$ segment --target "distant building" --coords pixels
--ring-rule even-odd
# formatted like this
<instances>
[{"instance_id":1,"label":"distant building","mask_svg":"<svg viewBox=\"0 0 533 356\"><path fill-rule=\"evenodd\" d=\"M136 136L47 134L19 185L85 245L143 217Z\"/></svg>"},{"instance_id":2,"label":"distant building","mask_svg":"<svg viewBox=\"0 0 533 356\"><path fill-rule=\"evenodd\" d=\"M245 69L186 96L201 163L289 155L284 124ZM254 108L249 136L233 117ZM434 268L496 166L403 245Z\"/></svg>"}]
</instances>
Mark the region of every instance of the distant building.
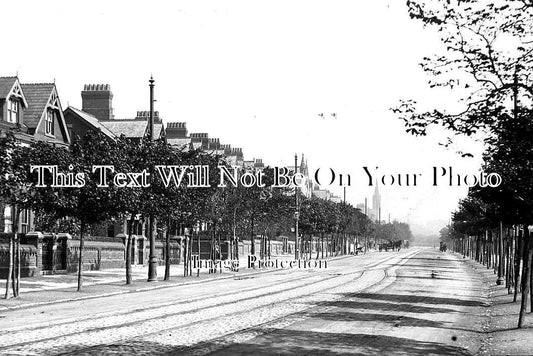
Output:
<instances>
[{"instance_id":1,"label":"distant building","mask_svg":"<svg viewBox=\"0 0 533 356\"><path fill-rule=\"evenodd\" d=\"M366 215L373 221L377 222L381 221L381 196L379 192L379 188L377 182L376 183L376 184L372 198L372 207L371 207L367 205L366 208ZM364 214L365 212L365 203L361 203L357 205L358 210L359 208Z\"/></svg>"},{"instance_id":2,"label":"distant building","mask_svg":"<svg viewBox=\"0 0 533 356\"><path fill-rule=\"evenodd\" d=\"M171 122L167 124L166 132L166 136L167 142L175 148L188 150L193 148L191 137L188 136L186 122Z\"/></svg>"}]
</instances>

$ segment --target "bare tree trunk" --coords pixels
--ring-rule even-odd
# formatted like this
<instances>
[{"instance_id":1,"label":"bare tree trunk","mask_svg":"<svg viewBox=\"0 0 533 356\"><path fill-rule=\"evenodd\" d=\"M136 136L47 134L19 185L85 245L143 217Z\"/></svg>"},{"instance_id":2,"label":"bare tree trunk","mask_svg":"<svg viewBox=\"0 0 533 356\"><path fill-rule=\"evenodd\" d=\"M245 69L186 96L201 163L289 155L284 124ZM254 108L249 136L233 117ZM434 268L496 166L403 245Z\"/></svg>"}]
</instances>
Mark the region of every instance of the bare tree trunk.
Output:
<instances>
[{"instance_id":1,"label":"bare tree trunk","mask_svg":"<svg viewBox=\"0 0 533 356\"><path fill-rule=\"evenodd\" d=\"M524 226L524 247L525 255L523 266L523 281L522 290L521 305L519 315L518 328L522 328L527 307L528 295L529 297L530 284L531 262L533 254L533 249L530 249L529 242L529 233L527 223Z\"/></svg>"},{"instance_id":2,"label":"bare tree trunk","mask_svg":"<svg viewBox=\"0 0 533 356\"><path fill-rule=\"evenodd\" d=\"M183 273L184 277L188 276L189 268L188 250L189 248L189 236L186 236L184 241L183 239L182 242L182 248L184 260L184 268Z\"/></svg>"},{"instance_id":3,"label":"bare tree trunk","mask_svg":"<svg viewBox=\"0 0 533 356\"><path fill-rule=\"evenodd\" d=\"M21 265L20 260L21 256L20 251L20 239L18 233L18 227L20 212L18 207L13 206L13 221L12 228L14 249L13 260L12 279L13 295L16 299L19 295L20 287L20 267Z\"/></svg>"},{"instance_id":4,"label":"bare tree trunk","mask_svg":"<svg viewBox=\"0 0 533 356\"><path fill-rule=\"evenodd\" d=\"M506 248L507 259L506 274L507 282L508 294L514 293L514 274L513 276L514 268L513 270L514 264L513 258L514 256L514 239L513 228L508 230L509 233L507 241L507 250Z\"/></svg>"},{"instance_id":5,"label":"bare tree trunk","mask_svg":"<svg viewBox=\"0 0 533 356\"><path fill-rule=\"evenodd\" d=\"M9 261L8 272L6 280L5 294L4 298L7 299L9 298L9 291L13 272L14 260L14 236L10 236L9 243L9 249L8 253Z\"/></svg>"},{"instance_id":6,"label":"bare tree trunk","mask_svg":"<svg viewBox=\"0 0 533 356\"><path fill-rule=\"evenodd\" d=\"M530 313L533 312L533 275L532 270L533 266L532 255L532 251L531 247L533 246L530 246L529 259L529 264L528 262L530 279L529 281L530 287L529 299L530 297Z\"/></svg>"},{"instance_id":7,"label":"bare tree trunk","mask_svg":"<svg viewBox=\"0 0 533 356\"><path fill-rule=\"evenodd\" d=\"M324 258L324 233L322 233L321 236L321 254L323 260Z\"/></svg>"},{"instance_id":8,"label":"bare tree trunk","mask_svg":"<svg viewBox=\"0 0 533 356\"><path fill-rule=\"evenodd\" d=\"M218 250L219 256L218 255L220 262L220 273L222 273L222 249L221 245L220 230L219 232L216 237L217 237Z\"/></svg>"},{"instance_id":9,"label":"bare tree trunk","mask_svg":"<svg viewBox=\"0 0 533 356\"><path fill-rule=\"evenodd\" d=\"M164 280L166 281L170 279L170 226L171 222L168 218L167 225L166 235L165 244L165 271Z\"/></svg>"},{"instance_id":10,"label":"bare tree trunk","mask_svg":"<svg viewBox=\"0 0 533 356\"><path fill-rule=\"evenodd\" d=\"M521 290L521 284L520 280L521 274L520 265L523 254L523 235L522 230L518 230L520 231L516 237L517 247L515 251L515 289L513 298L513 302L517 302L517 295Z\"/></svg>"},{"instance_id":11,"label":"bare tree trunk","mask_svg":"<svg viewBox=\"0 0 533 356\"><path fill-rule=\"evenodd\" d=\"M313 235L311 234L309 234L309 260L313 259L312 258L313 239Z\"/></svg>"},{"instance_id":12,"label":"bare tree trunk","mask_svg":"<svg viewBox=\"0 0 533 356\"><path fill-rule=\"evenodd\" d=\"M11 281L12 281L11 285L13 294L14 299L15 298L17 297L16 290L16 267L15 269L16 263L16 255L15 251L16 247L16 243L14 241L14 245L13 249L14 253L13 258L14 262L14 266L12 270Z\"/></svg>"},{"instance_id":13,"label":"bare tree trunk","mask_svg":"<svg viewBox=\"0 0 533 356\"><path fill-rule=\"evenodd\" d=\"M18 235L18 231L14 231L15 249L15 267L14 272L15 270L14 276L15 288L15 297L19 297L20 287L21 265L21 261L20 240L20 236Z\"/></svg>"},{"instance_id":14,"label":"bare tree trunk","mask_svg":"<svg viewBox=\"0 0 533 356\"><path fill-rule=\"evenodd\" d=\"M201 246L200 239L200 235L199 233L197 234L198 240L198 263L200 263L201 258L201 254L200 250ZM200 271L200 265L198 265L197 272L197 277L199 277Z\"/></svg>"},{"instance_id":15,"label":"bare tree trunk","mask_svg":"<svg viewBox=\"0 0 533 356\"><path fill-rule=\"evenodd\" d=\"M251 246L251 252L250 250L251 255L255 255L255 249L254 232L254 219L252 215L251 220L251 240L250 238Z\"/></svg>"},{"instance_id":16,"label":"bare tree trunk","mask_svg":"<svg viewBox=\"0 0 533 356\"><path fill-rule=\"evenodd\" d=\"M127 285L131 284L132 280L131 271L131 251L132 233L135 214L133 213L132 213L128 222L128 231L126 245L126 283Z\"/></svg>"},{"instance_id":17,"label":"bare tree trunk","mask_svg":"<svg viewBox=\"0 0 533 356\"><path fill-rule=\"evenodd\" d=\"M191 235L187 240L187 244L188 244L187 248L188 252L188 275L192 276L192 269L193 271L192 264L192 255L193 237L193 233L191 233Z\"/></svg>"},{"instance_id":18,"label":"bare tree trunk","mask_svg":"<svg viewBox=\"0 0 533 356\"><path fill-rule=\"evenodd\" d=\"M318 260L319 258L320 251L319 246L319 237L317 237L316 246L316 258L314 259Z\"/></svg>"},{"instance_id":19,"label":"bare tree trunk","mask_svg":"<svg viewBox=\"0 0 533 356\"><path fill-rule=\"evenodd\" d=\"M79 252L78 271L77 292L81 291L82 287L82 281L83 255L84 241L85 225L85 221L81 219L80 230L80 237Z\"/></svg>"},{"instance_id":20,"label":"bare tree trunk","mask_svg":"<svg viewBox=\"0 0 533 356\"><path fill-rule=\"evenodd\" d=\"M233 235L234 250L234 254L233 258L237 260L239 260L239 242L236 235L236 208L234 208L233 213L233 227L232 225Z\"/></svg>"}]
</instances>

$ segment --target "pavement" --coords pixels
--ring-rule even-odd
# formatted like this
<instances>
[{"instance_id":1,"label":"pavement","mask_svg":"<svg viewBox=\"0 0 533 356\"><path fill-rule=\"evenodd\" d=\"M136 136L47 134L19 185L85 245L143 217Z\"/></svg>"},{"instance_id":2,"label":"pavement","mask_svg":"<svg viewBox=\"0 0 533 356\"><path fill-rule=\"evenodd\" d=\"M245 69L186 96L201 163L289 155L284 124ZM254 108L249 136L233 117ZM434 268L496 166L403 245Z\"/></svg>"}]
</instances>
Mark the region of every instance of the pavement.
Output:
<instances>
[{"instance_id":1,"label":"pavement","mask_svg":"<svg viewBox=\"0 0 533 356\"><path fill-rule=\"evenodd\" d=\"M95 298L111 295L142 291L182 285L190 285L216 279L234 278L237 274L242 277L251 274L272 272L271 270L247 268L247 256L239 258L239 273L223 268L222 272L210 273L207 268L201 268L198 275L197 269L193 270L193 276L183 277L184 269L183 263L171 266L169 282L163 280L165 266L157 266L158 282L147 282L148 266L136 265L132 266L132 285L125 285L125 269L121 268L87 271L83 271L83 291L77 292L77 273L64 273L41 275L33 277L21 278L20 294L18 298L0 299L0 311L53 303L57 303L80 299ZM292 259L289 255L271 256L272 259ZM2 288L2 296L5 290L6 279L0 279L0 288ZM324 260L333 260L347 257L345 256L332 256Z\"/></svg>"}]
</instances>

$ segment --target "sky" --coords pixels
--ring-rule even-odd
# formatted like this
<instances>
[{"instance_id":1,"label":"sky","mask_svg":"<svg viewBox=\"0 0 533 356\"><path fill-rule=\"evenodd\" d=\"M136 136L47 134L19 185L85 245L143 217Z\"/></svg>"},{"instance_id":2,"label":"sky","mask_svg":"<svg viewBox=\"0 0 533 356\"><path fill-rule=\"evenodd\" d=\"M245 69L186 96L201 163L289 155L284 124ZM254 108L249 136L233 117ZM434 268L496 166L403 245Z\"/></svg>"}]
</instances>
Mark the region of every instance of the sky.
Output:
<instances>
[{"instance_id":1,"label":"sky","mask_svg":"<svg viewBox=\"0 0 533 356\"><path fill-rule=\"evenodd\" d=\"M0 28L14 46L1 59L1 76L18 75L22 83L55 81L63 107L81 108L81 92L84 84L110 83L114 96L113 105L116 118L133 118L137 110L149 110L149 79L152 74L155 80L155 108L166 122L186 122L189 132L206 132L235 147L242 147L245 159L262 158L265 163L274 166L291 164L295 153L304 154L313 173L318 168L351 175L352 181L346 192L346 200L354 205L370 198L375 188L369 186L363 167L396 176L395 184L381 185L382 219L408 221L415 233L436 233L449 219L459 200L467 191L465 186L451 186L442 180L432 187L432 167L452 167L453 173L474 174L480 167L481 157L464 158L438 144L446 135L435 129L423 139L405 133L403 123L389 110L402 99L414 98L428 108L456 106L457 94L428 88L428 79L418 64L423 57L443 50L436 33L423 29L420 24L409 19L404 1L391 0L357 1L151 1L97 1L85 2L63 1L22 1L3 3L3 12L20 15L1 18ZM397 186L397 175L421 173L417 186ZM458 149L468 147L480 153L476 144L463 140ZM342 197L342 188L335 185L326 188Z\"/></svg>"}]
</instances>

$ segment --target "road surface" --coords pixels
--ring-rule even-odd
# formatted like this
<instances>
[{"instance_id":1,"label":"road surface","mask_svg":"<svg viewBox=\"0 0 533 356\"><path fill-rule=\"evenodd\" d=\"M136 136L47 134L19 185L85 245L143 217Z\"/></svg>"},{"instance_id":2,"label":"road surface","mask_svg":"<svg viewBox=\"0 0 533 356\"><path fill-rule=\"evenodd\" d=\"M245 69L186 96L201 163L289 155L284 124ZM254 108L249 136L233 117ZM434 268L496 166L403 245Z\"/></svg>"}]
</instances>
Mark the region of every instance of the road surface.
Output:
<instances>
[{"instance_id":1,"label":"road surface","mask_svg":"<svg viewBox=\"0 0 533 356\"><path fill-rule=\"evenodd\" d=\"M0 316L0 354L17 355L101 355L105 354L168 355L182 354L263 355L277 354L322 355L356 354L363 355L443 355L489 354L484 342L486 291L480 276L459 257L432 249L411 248L397 252L386 252L340 258L329 262L327 269L278 269L243 277L210 281L192 286L177 286L91 299L45 305L2 312Z\"/></svg>"}]
</instances>

